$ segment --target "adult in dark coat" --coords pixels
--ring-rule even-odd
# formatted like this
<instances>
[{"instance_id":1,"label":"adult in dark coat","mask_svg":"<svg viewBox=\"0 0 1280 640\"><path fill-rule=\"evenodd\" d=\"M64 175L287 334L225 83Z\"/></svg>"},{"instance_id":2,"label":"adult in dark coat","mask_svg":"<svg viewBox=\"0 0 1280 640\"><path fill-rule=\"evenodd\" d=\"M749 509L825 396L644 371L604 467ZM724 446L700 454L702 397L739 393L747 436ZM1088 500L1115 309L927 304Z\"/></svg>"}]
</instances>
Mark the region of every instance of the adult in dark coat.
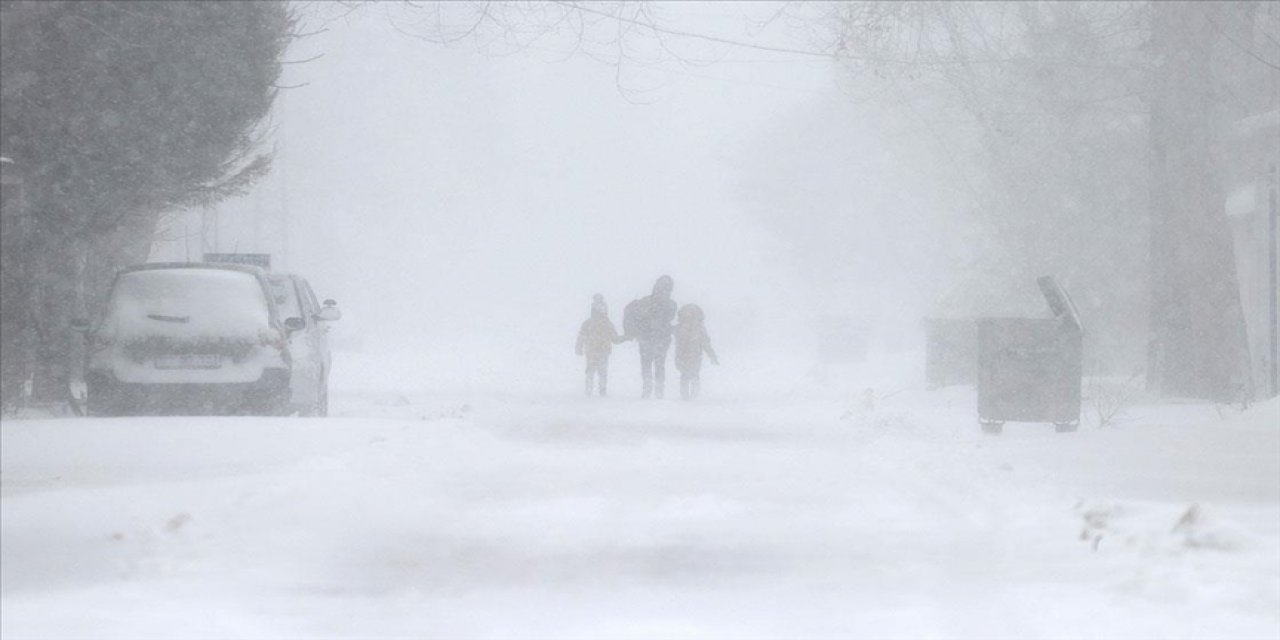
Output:
<instances>
[{"instance_id":1,"label":"adult in dark coat","mask_svg":"<svg viewBox=\"0 0 1280 640\"><path fill-rule=\"evenodd\" d=\"M642 398L662 398L664 394L666 358L671 344L672 324L678 307L671 297L674 286L673 279L667 275L663 275L656 281L651 295L636 300L629 304L624 312L624 338L637 340L640 354L643 385Z\"/></svg>"}]
</instances>

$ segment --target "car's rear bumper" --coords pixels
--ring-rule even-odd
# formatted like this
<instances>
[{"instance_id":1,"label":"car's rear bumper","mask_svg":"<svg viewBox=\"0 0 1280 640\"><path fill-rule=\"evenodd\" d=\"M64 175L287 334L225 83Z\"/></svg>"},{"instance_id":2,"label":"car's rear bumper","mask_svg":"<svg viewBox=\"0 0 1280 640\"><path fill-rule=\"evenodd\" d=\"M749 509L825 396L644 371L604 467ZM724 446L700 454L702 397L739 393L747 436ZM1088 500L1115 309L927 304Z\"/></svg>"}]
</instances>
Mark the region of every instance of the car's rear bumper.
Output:
<instances>
[{"instance_id":1,"label":"car's rear bumper","mask_svg":"<svg viewBox=\"0 0 1280 640\"><path fill-rule=\"evenodd\" d=\"M285 413L290 395L290 370L282 368L268 368L263 370L259 379L251 382L219 383L135 383L121 382L108 370L90 370L86 375L89 414L98 415L207 415L230 414L275 415Z\"/></svg>"}]
</instances>

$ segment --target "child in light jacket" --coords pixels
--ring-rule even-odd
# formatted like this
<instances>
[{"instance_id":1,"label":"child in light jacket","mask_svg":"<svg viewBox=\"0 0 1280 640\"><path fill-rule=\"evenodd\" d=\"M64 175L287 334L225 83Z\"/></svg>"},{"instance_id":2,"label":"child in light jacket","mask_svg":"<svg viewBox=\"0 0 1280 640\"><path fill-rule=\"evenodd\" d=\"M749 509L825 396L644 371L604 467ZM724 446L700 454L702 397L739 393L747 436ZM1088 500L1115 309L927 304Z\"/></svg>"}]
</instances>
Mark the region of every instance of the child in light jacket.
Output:
<instances>
[{"instance_id":1,"label":"child in light jacket","mask_svg":"<svg viewBox=\"0 0 1280 640\"><path fill-rule=\"evenodd\" d=\"M607 396L608 361L614 343L621 341L620 337L608 316L607 306L601 294L594 294L590 317L582 324L578 335L575 349L576 355L585 356L586 362L585 392L588 397L592 394L593 383L598 376L598 391L601 397Z\"/></svg>"},{"instance_id":2,"label":"child in light jacket","mask_svg":"<svg viewBox=\"0 0 1280 640\"><path fill-rule=\"evenodd\" d=\"M710 340L704 325L704 314L700 307L694 304L682 306L678 313L678 323L673 330L675 346L675 365L680 374L681 396L686 400L696 398L700 391L700 374L702 362L702 355L704 350L712 363L718 366L718 358L711 345Z\"/></svg>"}]
</instances>

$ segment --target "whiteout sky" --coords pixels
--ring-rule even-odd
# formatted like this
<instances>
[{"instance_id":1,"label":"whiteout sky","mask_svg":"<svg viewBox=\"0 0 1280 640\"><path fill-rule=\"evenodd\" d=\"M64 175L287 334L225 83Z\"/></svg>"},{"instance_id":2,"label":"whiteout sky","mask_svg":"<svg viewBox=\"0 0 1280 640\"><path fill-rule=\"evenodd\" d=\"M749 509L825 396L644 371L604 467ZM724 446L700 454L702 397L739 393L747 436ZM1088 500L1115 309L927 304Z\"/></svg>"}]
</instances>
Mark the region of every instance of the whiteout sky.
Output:
<instances>
[{"instance_id":1,"label":"whiteout sky","mask_svg":"<svg viewBox=\"0 0 1280 640\"><path fill-rule=\"evenodd\" d=\"M512 55L486 55L469 39L447 47L406 36L392 27L411 25L413 9L379 5L324 23L328 31L297 42L288 58L324 57L287 67L281 92L274 120L278 150L275 171L248 196L221 204L218 250L273 252L278 265L311 278L319 296L338 298L345 315L336 341L357 339L366 349L405 352L454 368L454 380L464 384L507 377L578 376L571 343L594 292L604 293L617 324L626 301L645 294L663 272L676 278L675 300L705 307L709 329L729 363L750 349L790 355L802 366L815 355L814 318L833 312L885 317L913 326L922 313L920 292L901 291L910 308L899 309L892 288L923 281L895 277L910 238L882 234L900 219L919 227L919 212L900 211L903 193L920 193L894 139L849 105L846 121L821 121L840 100L836 70L822 59L674 39L680 54L721 62L694 68L669 59L657 65L617 67L581 56L563 56L565 38ZM779 23L761 34L752 27L778 10L771 4L692 3L654 6L663 23L678 29L798 47L809 46ZM851 214L873 212L848 248L862 260L834 259L828 269L793 238L822 237ZM745 206L764 180L785 191L806 190L808 210L783 211L767 226ZM770 167L769 138L791 137L798 118L801 133L787 151L793 158ZM290 222L287 250L270 221L253 223L254 213L277 215L284 209ZM183 258L185 246L158 247L152 259ZM808 227L788 240L776 234L779 222ZM835 293L822 289L830 281L842 285ZM615 370L634 363L615 357ZM413 357L397 365L414 371ZM313 14L306 28L322 25ZM880 284L857 288L850 281Z\"/></svg>"}]
</instances>

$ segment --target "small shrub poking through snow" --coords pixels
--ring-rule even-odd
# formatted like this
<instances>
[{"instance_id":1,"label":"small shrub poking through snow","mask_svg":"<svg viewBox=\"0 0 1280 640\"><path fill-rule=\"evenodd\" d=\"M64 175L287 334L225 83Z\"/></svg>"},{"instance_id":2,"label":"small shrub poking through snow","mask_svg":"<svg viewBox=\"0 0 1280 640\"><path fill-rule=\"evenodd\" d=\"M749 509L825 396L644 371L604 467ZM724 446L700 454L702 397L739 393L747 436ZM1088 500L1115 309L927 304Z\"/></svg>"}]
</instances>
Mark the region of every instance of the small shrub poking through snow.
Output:
<instances>
[{"instance_id":1,"label":"small shrub poking through snow","mask_svg":"<svg viewBox=\"0 0 1280 640\"><path fill-rule=\"evenodd\" d=\"M1095 376L1087 378L1084 386L1082 401L1085 412L1091 413L1098 428L1114 427L1130 420L1129 412L1139 400L1144 392L1145 384L1139 372L1124 380L1103 378Z\"/></svg>"},{"instance_id":2,"label":"small shrub poking through snow","mask_svg":"<svg viewBox=\"0 0 1280 640\"><path fill-rule=\"evenodd\" d=\"M1244 535L1237 526L1214 517L1200 504L1191 504L1181 511L1170 526L1167 511L1154 508L1145 509L1119 504L1080 504L1075 507L1084 522L1079 537L1097 551L1105 538L1122 543L1124 547L1175 554L1196 550L1235 551L1247 547Z\"/></svg>"}]
</instances>

